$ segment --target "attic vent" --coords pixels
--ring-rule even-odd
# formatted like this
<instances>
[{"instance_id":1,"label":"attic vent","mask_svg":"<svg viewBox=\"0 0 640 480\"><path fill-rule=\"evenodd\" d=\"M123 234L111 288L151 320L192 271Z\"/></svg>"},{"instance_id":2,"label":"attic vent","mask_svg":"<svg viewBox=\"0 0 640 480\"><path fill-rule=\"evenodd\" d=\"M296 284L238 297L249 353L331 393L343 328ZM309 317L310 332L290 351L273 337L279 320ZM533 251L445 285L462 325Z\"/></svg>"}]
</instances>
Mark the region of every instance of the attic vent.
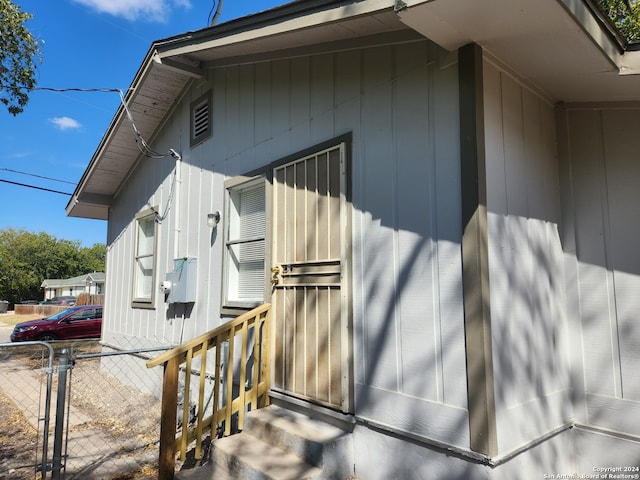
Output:
<instances>
[{"instance_id":1,"label":"attic vent","mask_svg":"<svg viewBox=\"0 0 640 480\"><path fill-rule=\"evenodd\" d=\"M208 104L204 103L196 107L194 111L194 139L204 134L208 129L209 119Z\"/></svg>"},{"instance_id":2,"label":"attic vent","mask_svg":"<svg viewBox=\"0 0 640 480\"><path fill-rule=\"evenodd\" d=\"M194 146L211 136L212 131L211 124L211 108L210 93L207 93L191 104L191 146Z\"/></svg>"}]
</instances>

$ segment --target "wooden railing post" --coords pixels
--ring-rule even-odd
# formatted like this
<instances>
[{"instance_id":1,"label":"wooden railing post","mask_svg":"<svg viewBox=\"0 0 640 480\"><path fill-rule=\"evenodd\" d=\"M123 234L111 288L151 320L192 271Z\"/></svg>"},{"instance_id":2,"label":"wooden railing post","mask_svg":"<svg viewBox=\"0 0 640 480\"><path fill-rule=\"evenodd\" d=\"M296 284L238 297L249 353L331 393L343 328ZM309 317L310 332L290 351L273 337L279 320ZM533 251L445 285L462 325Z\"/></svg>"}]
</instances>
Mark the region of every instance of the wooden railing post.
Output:
<instances>
[{"instance_id":1,"label":"wooden railing post","mask_svg":"<svg viewBox=\"0 0 640 480\"><path fill-rule=\"evenodd\" d=\"M239 428L243 428L244 412L251 402L251 410L269 405L270 373L270 304L265 304L215 329L185 343L147 362L147 368L164 365L162 397L158 480L174 480L175 462L178 445L183 460L189 443L196 439L196 458L201 456L202 437L207 428L214 438L218 427L224 423L224 435L231 435L231 420L234 414L238 414ZM213 384L213 402L211 416L204 418L204 402L207 372L207 351L215 347L215 360ZM190 424L190 396L192 363L196 354L200 354L199 379L197 415L195 427ZM180 368L184 363L184 398L182 416L183 422L178 444L176 437L177 419L177 408ZM245 390L248 355L248 331L254 329L253 361L251 387ZM234 398L233 391L235 344L238 333L240 342L239 394ZM221 377L226 390L225 395L220 395ZM222 357L222 345L228 341L228 348Z\"/></svg>"},{"instance_id":2,"label":"wooden railing post","mask_svg":"<svg viewBox=\"0 0 640 480\"><path fill-rule=\"evenodd\" d=\"M178 376L179 372L179 358L175 357L168 360L164 367L161 413L160 445L159 458L159 480L173 480L175 471L175 439L177 423Z\"/></svg>"},{"instance_id":3,"label":"wooden railing post","mask_svg":"<svg viewBox=\"0 0 640 480\"><path fill-rule=\"evenodd\" d=\"M260 407L265 407L269 405L269 397L271 374L271 329L270 318L271 320L270 310L265 311L265 317L263 326L261 330L261 339L262 345L261 350L261 379L265 387L264 389L262 401L260 403ZM257 392L258 395L261 392Z\"/></svg>"}]
</instances>

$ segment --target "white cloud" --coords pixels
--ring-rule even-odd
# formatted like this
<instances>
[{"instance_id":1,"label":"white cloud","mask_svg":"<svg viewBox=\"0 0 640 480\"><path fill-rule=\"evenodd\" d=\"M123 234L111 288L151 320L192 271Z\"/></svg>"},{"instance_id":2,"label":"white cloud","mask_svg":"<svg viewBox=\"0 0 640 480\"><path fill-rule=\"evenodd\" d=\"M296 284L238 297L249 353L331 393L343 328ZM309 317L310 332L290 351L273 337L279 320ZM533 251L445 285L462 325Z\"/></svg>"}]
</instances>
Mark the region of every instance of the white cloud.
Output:
<instances>
[{"instance_id":1,"label":"white cloud","mask_svg":"<svg viewBox=\"0 0 640 480\"><path fill-rule=\"evenodd\" d=\"M151 21L157 21L162 22L167 20L170 9L174 6L185 8L191 8L190 0L91 0L73 0L77 3L84 5L101 13L105 13L132 21L140 19Z\"/></svg>"},{"instance_id":2,"label":"white cloud","mask_svg":"<svg viewBox=\"0 0 640 480\"><path fill-rule=\"evenodd\" d=\"M55 117L48 120L61 130L78 129L81 127L81 124L76 120L69 117Z\"/></svg>"},{"instance_id":3,"label":"white cloud","mask_svg":"<svg viewBox=\"0 0 640 480\"><path fill-rule=\"evenodd\" d=\"M12 153L8 155L8 158L13 159L21 159L26 158L31 156L32 154L31 152L27 152L21 151L23 152L18 152Z\"/></svg>"}]
</instances>

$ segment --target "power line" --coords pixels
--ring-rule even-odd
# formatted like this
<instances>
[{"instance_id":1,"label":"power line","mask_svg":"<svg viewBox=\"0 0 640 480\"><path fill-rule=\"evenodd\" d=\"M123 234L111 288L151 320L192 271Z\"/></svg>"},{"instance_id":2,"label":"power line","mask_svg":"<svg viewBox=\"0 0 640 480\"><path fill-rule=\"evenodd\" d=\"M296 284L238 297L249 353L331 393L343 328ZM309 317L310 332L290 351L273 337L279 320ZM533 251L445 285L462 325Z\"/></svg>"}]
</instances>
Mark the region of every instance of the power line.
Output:
<instances>
[{"instance_id":1,"label":"power line","mask_svg":"<svg viewBox=\"0 0 640 480\"><path fill-rule=\"evenodd\" d=\"M2 182L19 186L36 189L49 192L54 193L70 196L73 194L65 192L64 192L56 190L40 187L32 185L0 179L0 182Z\"/></svg>"},{"instance_id":2,"label":"power line","mask_svg":"<svg viewBox=\"0 0 640 480\"><path fill-rule=\"evenodd\" d=\"M90 92L117 93L122 91L120 89L110 88L64 88L42 87L32 87L16 85L7 85L2 88L17 90L43 91L58 92Z\"/></svg>"},{"instance_id":3,"label":"power line","mask_svg":"<svg viewBox=\"0 0 640 480\"><path fill-rule=\"evenodd\" d=\"M48 180L75 185L77 184L74 182L58 179L53 178L39 175L6 168L0 168L0 170L25 175L31 176Z\"/></svg>"},{"instance_id":4,"label":"power line","mask_svg":"<svg viewBox=\"0 0 640 480\"><path fill-rule=\"evenodd\" d=\"M120 89L108 88L63 88L41 87L34 87L30 90L37 90L59 92L65 92L69 91L80 92L96 92L113 93L117 93L121 91Z\"/></svg>"},{"instance_id":5,"label":"power line","mask_svg":"<svg viewBox=\"0 0 640 480\"><path fill-rule=\"evenodd\" d=\"M132 114L129 109L122 90L118 90L120 97L122 106L125 111L132 128L137 148L142 154L149 158L159 159L168 157L170 156L179 160L181 159L180 155L175 150L171 149L165 153L161 153L153 150L143 137L136 127Z\"/></svg>"},{"instance_id":6,"label":"power line","mask_svg":"<svg viewBox=\"0 0 640 480\"><path fill-rule=\"evenodd\" d=\"M95 92L118 93L120 97L121 104L126 114L134 134L134 138L137 147L140 152L147 157L156 159L165 158L170 156L178 160L182 158L173 148L165 153L157 152L151 148L137 128L132 115L125 100L123 89L111 88L65 88L43 87L27 87L14 85L3 87L9 89L25 89L33 91L38 90L42 91L61 92ZM218 8L221 4L221 0L218 0Z\"/></svg>"},{"instance_id":7,"label":"power line","mask_svg":"<svg viewBox=\"0 0 640 480\"><path fill-rule=\"evenodd\" d=\"M219 17L221 13L222 7L222 0L214 0L210 11L208 17L207 22L207 26L213 26L216 24Z\"/></svg>"}]
</instances>

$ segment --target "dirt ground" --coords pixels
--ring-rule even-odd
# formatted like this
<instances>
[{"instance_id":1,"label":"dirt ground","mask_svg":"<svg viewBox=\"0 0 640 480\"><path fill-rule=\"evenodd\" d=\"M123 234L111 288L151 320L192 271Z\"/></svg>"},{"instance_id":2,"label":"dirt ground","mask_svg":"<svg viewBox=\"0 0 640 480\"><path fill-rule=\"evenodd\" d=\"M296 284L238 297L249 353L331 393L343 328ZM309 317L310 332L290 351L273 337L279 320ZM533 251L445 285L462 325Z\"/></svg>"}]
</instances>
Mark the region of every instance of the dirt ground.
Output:
<instances>
[{"instance_id":1,"label":"dirt ground","mask_svg":"<svg viewBox=\"0 0 640 480\"><path fill-rule=\"evenodd\" d=\"M7 471L16 480L33 480L35 476L33 461L36 447L36 432L26 419L23 414L0 389L0 472ZM9 325L14 325L20 322L34 319L40 317L36 315L1 315L0 321ZM18 465L22 468L8 470L7 459L12 459L11 465Z\"/></svg>"},{"instance_id":2,"label":"dirt ground","mask_svg":"<svg viewBox=\"0 0 640 480\"><path fill-rule=\"evenodd\" d=\"M12 459L12 464L23 467L14 469L8 471L14 480L31 480L35 478L34 466L33 465L34 452L36 445L36 432L29 424L20 410L0 391L0 471L6 471L7 469L4 465L7 459Z\"/></svg>"}]
</instances>

